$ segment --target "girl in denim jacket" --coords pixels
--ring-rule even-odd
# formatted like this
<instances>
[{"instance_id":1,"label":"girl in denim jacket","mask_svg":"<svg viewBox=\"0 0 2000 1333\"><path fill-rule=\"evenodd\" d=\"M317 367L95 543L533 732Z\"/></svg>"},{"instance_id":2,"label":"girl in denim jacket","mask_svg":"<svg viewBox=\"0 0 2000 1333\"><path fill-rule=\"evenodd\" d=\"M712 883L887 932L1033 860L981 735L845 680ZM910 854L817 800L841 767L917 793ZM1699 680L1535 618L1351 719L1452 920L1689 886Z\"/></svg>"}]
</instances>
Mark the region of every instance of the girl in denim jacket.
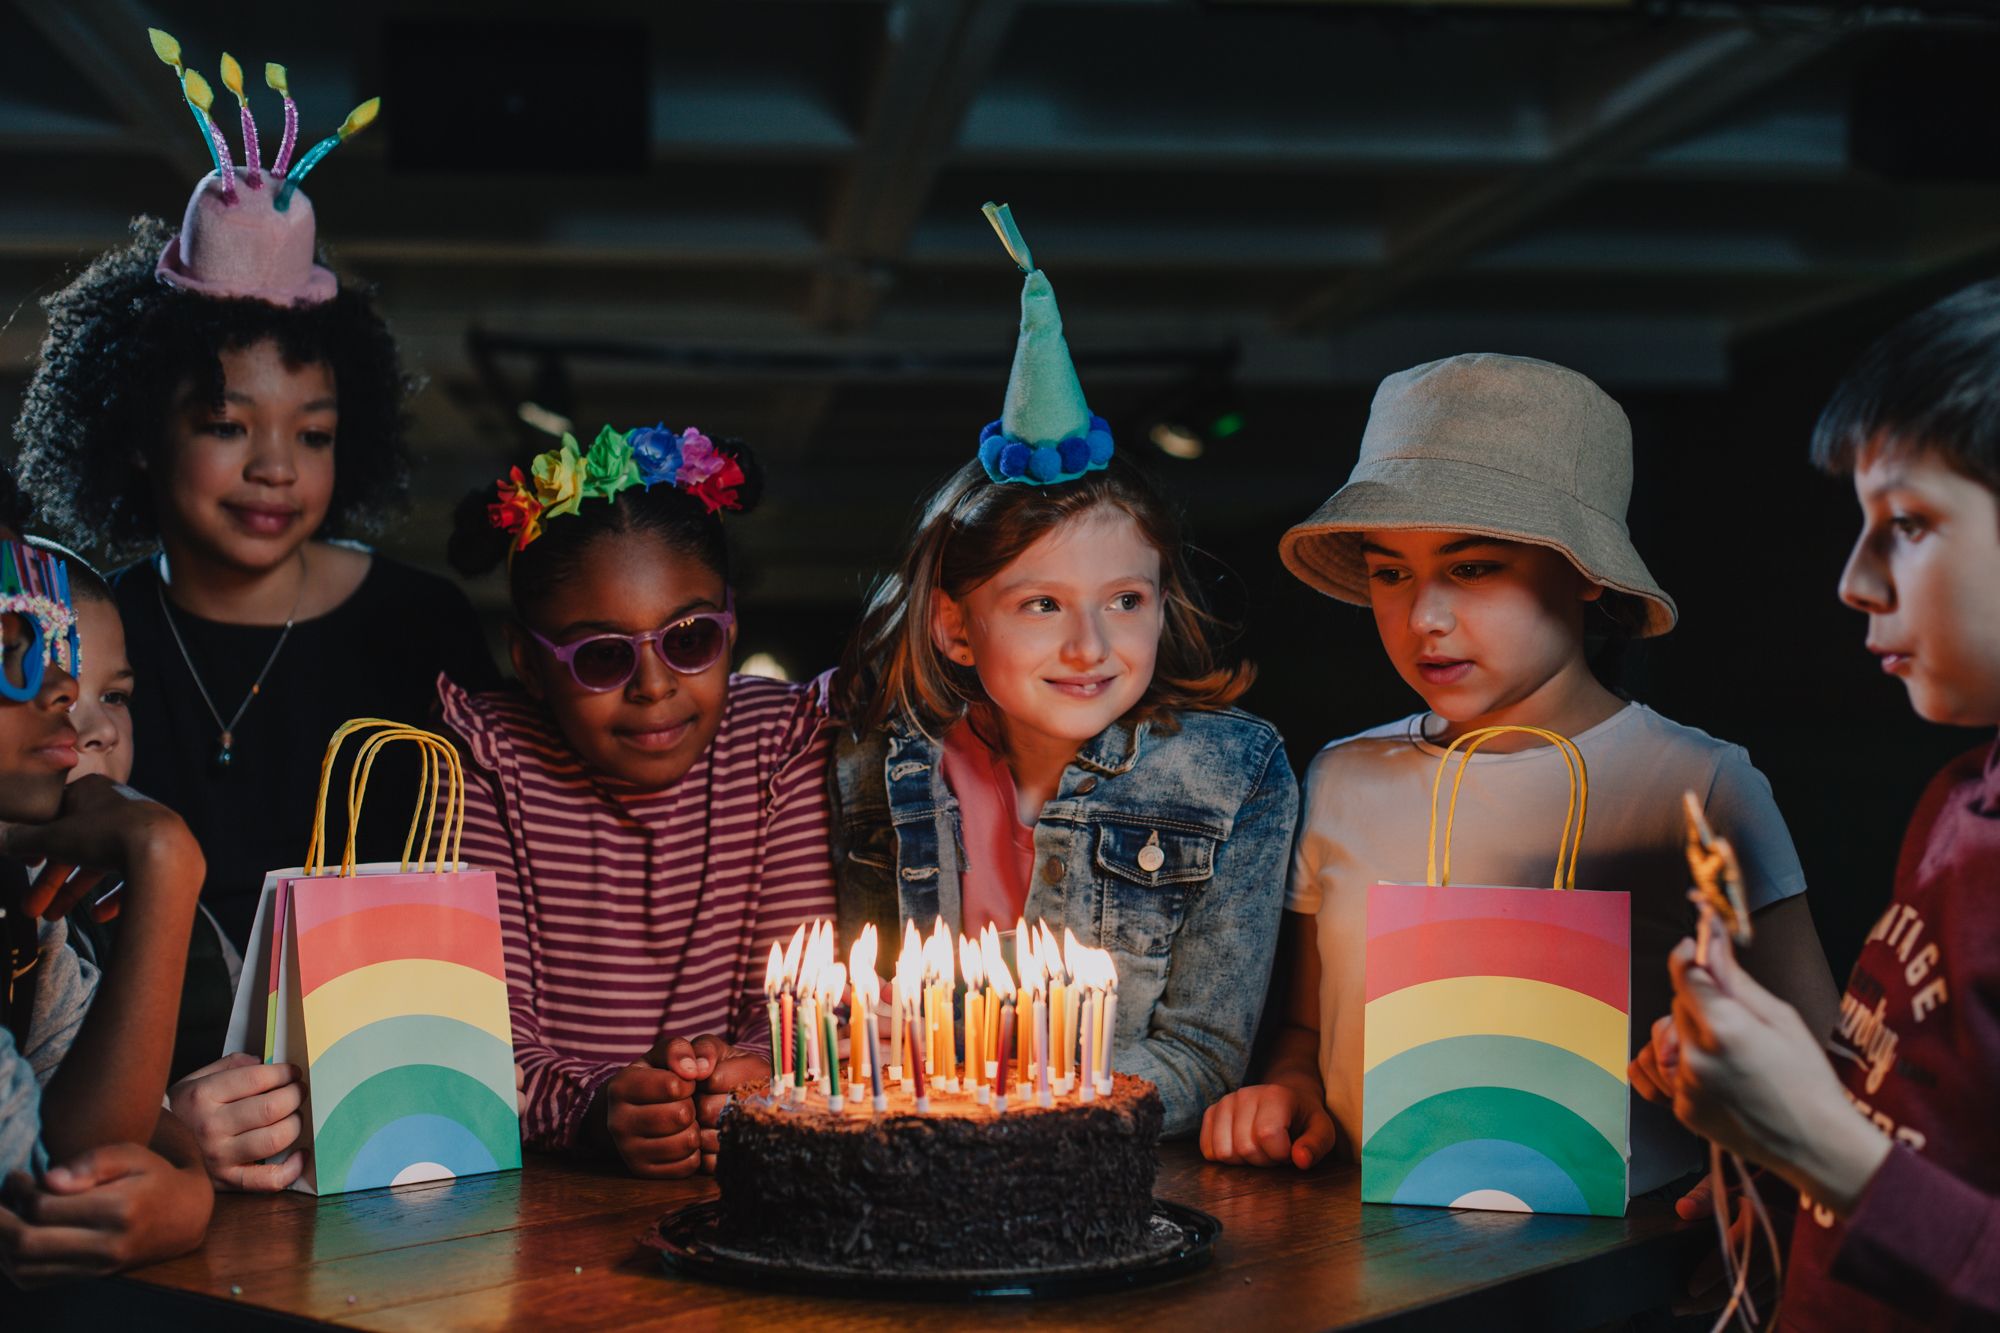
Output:
<instances>
[{"instance_id":1,"label":"girl in denim jacket","mask_svg":"<svg viewBox=\"0 0 2000 1333\"><path fill-rule=\"evenodd\" d=\"M1265 996L1297 806L1296 784L1275 727L1231 706L1252 681L1249 665L1220 661L1185 567L1176 519L1136 466L1114 455L1105 422L1089 413L1070 361L1052 292L1003 209L987 209L1026 277L1019 344L1003 417L982 434L979 460L964 466L928 499L901 567L877 586L847 654L839 688L849 728L838 743L832 778L834 864L845 939L871 921L892 941L908 920L927 932L939 916L958 934L1040 919L1114 955L1119 977L1113 1065L1159 1085L1169 1135L1193 1132L1205 1105L1241 1082Z\"/></svg>"}]
</instances>

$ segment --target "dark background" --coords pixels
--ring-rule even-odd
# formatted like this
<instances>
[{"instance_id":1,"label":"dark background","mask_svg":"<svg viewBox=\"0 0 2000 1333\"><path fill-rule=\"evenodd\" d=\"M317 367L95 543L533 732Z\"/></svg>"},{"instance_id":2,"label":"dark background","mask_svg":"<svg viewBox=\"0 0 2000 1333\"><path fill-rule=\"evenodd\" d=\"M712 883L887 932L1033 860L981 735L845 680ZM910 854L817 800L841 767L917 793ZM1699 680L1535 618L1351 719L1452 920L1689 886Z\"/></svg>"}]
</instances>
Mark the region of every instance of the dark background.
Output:
<instances>
[{"instance_id":1,"label":"dark background","mask_svg":"<svg viewBox=\"0 0 2000 1333\"><path fill-rule=\"evenodd\" d=\"M1194 539L1219 560L1262 675L1247 705L1278 722L1299 765L1320 745L1415 707L1382 656L1366 612L1320 599L1282 571L1275 540L1345 478L1380 376L1434 357L1481 349L1544 356L1591 374L1626 406L1636 431L1635 540L1682 610L1682 627L1629 662L1626 689L1669 716L1748 746L1792 824L1835 972L1843 975L1883 899L1902 825L1927 774L1981 737L1922 725L1862 649L1864 622L1833 595L1855 520L1852 494L1805 462L1811 423L1844 365L1901 314L2000 267L2000 37L1985 6L1264 4L1173 0L741 0L515 6L441 1L271 5L19 0L0 4L0 404L10 418L43 332L35 298L59 286L142 210L177 217L206 156L143 27L167 27L211 80L224 48L244 61L268 153L280 126L261 63L288 64L308 146L366 95L385 96L380 124L327 159L307 185L343 280L369 282L427 388L415 405L418 489L383 549L437 568L450 505L550 438L527 420L692 426L748 438L773 476L766 509L740 523L744 653L766 653L796 676L832 662L868 580L893 558L914 501L965 457L999 407L1020 285L977 207L1007 200L1057 289L1091 404L1185 505ZM1168 426L1200 441L1199 458L1170 457L1152 442ZM471 590L497 624L501 589L490 579ZM218 86L220 119L234 144L234 103Z\"/></svg>"}]
</instances>

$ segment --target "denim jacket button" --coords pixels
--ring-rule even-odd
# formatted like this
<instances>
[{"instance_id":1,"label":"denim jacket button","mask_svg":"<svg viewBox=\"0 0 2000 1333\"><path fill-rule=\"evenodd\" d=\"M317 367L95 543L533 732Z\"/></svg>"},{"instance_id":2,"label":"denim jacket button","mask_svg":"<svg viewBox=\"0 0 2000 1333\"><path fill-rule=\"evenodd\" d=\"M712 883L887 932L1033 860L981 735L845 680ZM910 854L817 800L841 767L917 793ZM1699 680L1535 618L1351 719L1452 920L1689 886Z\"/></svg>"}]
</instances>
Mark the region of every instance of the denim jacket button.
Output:
<instances>
[{"instance_id":1,"label":"denim jacket button","mask_svg":"<svg viewBox=\"0 0 2000 1333\"><path fill-rule=\"evenodd\" d=\"M1057 884L1063 881L1066 871L1065 863L1058 857L1050 856L1045 863L1044 870L1045 879L1052 884Z\"/></svg>"},{"instance_id":2,"label":"denim jacket button","mask_svg":"<svg viewBox=\"0 0 2000 1333\"><path fill-rule=\"evenodd\" d=\"M1097 786L1097 779L1093 776L1086 776L1076 785L1075 792L1079 795L1086 795L1092 792Z\"/></svg>"},{"instance_id":3,"label":"denim jacket button","mask_svg":"<svg viewBox=\"0 0 2000 1333\"><path fill-rule=\"evenodd\" d=\"M1157 831L1137 853L1136 860L1141 871L1150 874L1157 872L1165 863L1165 854L1160 845Z\"/></svg>"}]
</instances>

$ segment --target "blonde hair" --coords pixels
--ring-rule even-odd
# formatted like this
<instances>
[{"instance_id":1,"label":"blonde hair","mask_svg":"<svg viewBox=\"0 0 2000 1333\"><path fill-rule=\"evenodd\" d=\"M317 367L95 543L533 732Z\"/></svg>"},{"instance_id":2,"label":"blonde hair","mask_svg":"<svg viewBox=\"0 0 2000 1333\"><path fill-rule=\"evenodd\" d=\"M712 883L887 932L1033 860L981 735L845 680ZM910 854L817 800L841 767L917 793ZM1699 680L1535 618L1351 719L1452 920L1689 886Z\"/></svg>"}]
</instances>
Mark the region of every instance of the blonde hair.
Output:
<instances>
[{"instance_id":1,"label":"blonde hair","mask_svg":"<svg viewBox=\"0 0 2000 1333\"><path fill-rule=\"evenodd\" d=\"M1256 671L1246 660L1225 661L1215 646L1228 629L1205 607L1187 571L1178 518L1138 468L1115 455L1107 467L1073 481L1047 486L992 482L976 460L961 468L924 502L903 560L894 572L877 581L844 656L838 695L849 725L857 737L901 715L927 734L938 734L989 701L973 669L952 664L932 636L933 617L939 594L958 599L993 577L1042 536L1103 506L1128 514L1161 556L1163 623L1155 674L1126 721L1170 726L1175 710L1219 710L1233 704L1250 687Z\"/></svg>"}]
</instances>

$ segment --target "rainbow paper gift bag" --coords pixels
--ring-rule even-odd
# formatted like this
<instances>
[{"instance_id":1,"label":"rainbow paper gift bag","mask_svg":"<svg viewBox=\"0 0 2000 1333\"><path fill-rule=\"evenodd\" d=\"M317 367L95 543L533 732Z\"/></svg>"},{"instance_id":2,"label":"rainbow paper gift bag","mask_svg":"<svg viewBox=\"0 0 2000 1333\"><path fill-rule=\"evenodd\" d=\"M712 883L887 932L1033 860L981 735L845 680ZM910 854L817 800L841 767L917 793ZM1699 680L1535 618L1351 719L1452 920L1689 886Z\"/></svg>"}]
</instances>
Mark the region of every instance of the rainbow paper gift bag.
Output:
<instances>
[{"instance_id":1,"label":"rainbow paper gift bag","mask_svg":"<svg viewBox=\"0 0 2000 1333\"><path fill-rule=\"evenodd\" d=\"M324 1195L380 1186L519 1168L521 1159L511 1037L495 878L457 860L463 820L463 776L456 750L433 733L366 718L336 732L324 761L313 837L304 866L267 875L231 1019L228 1049L259 1051L267 1062L291 1062L306 1072L302 1140L308 1162L295 1188ZM355 831L369 773L384 745L414 742L425 754L417 806L401 862L355 864ZM345 739L365 733L349 777L348 836L342 861L329 872L323 848L326 802L336 758ZM426 868L434 831L438 842L435 860Z\"/></svg>"},{"instance_id":2,"label":"rainbow paper gift bag","mask_svg":"<svg viewBox=\"0 0 2000 1333\"><path fill-rule=\"evenodd\" d=\"M1582 758L1573 743L1552 732L1509 726L1469 731L1442 756L1432 794L1431 845L1426 885L1374 884L1367 893L1361 1198L1366 1202L1622 1216L1627 1205L1630 906L1628 893L1573 891L1589 789ZM1558 745L1570 769L1571 798L1558 848L1555 889L1449 886L1452 821L1467 758L1492 736L1524 730ZM1436 800L1446 766L1462 745L1465 749L1452 787L1439 872Z\"/></svg>"}]
</instances>

